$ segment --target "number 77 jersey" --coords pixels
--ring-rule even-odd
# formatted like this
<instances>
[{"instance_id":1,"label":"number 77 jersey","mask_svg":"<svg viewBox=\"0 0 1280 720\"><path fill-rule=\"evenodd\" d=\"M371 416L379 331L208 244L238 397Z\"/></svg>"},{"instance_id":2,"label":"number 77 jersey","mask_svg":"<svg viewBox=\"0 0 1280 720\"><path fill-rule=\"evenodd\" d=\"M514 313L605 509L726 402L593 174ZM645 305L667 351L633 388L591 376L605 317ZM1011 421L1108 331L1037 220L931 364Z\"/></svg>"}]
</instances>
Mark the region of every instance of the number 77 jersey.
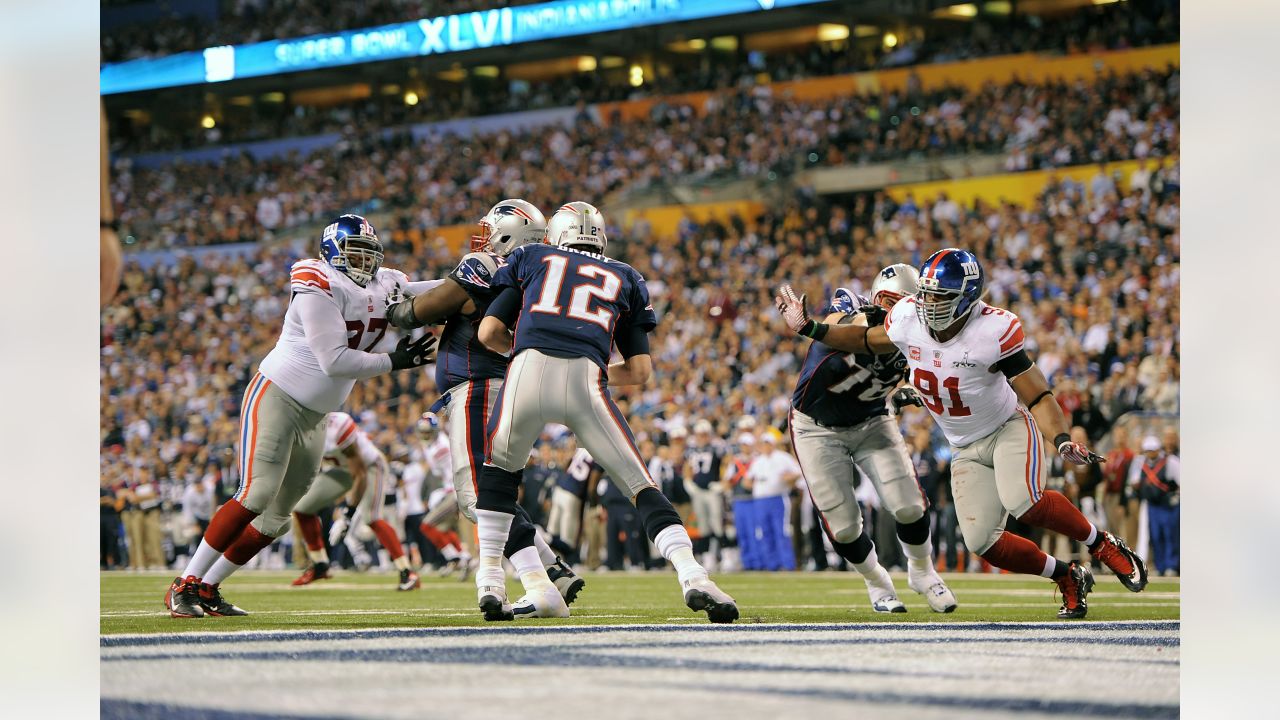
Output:
<instances>
[{"instance_id":1,"label":"number 77 jersey","mask_svg":"<svg viewBox=\"0 0 1280 720\"><path fill-rule=\"evenodd\" d=\"M657 320L642 276L627 264L599 254L542 244L520 246L507 257L507 264L495 274L494 286L516 287L523 296L522 310L516 323L512 357L526 349L535 348L556 357L588 357L603 369L607 369L616 329L629 326L648 333L656 326Z\"/></svg>"},{"instance_id":2,"label":"number 77 jersey","mask_svg":"<svg viewBox=\"0 0 1280 720\"><path fill-rule=\"evenodd\" d=\"M1024 348L1024 334L1020 320L1013 313L979 301L970 313L961 331L945 343L939 343L917 317L915 297L899 301L886 318L884 326L890 338L906 358L908 365L908 382L914 386L953 447L963 447L993 433L1016 411L1019 400L1004 375L994 365Z\"/></svg>"}]
</instances>

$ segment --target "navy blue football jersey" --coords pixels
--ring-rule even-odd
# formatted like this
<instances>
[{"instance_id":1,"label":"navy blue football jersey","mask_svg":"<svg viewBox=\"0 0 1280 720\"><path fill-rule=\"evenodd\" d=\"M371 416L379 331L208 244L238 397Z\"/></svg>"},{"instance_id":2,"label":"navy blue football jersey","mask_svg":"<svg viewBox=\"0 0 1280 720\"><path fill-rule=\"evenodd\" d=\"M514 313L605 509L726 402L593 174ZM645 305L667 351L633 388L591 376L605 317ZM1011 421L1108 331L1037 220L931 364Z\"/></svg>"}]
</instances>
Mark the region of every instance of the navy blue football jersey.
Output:
<instances>
[{"instance_id":1,"label":"navy blue football jersey","mask_svg":"<svg viewBox=\"0 0 1280 720\"><path fill-rule=\"evenodd\" d=\"M685 455L688 462L692 481L699 488L706 489L711 483L720 481L722 474L722 464L728 448L722 442L714 440L707 445L691 447L686 450Z\"/></svg>"},{"instance_id":2,"label":"navy blue football jersey","mask_svg":"<svg viewBox=\"0 0 1280 720\"><path fill-rule=\"evenodd\" d=\"M573 494L579 498L585 500L588 494L588 481L593 470L599 467L585 448L578 448L569 464L557 478L557 482L559 487Z\"/></svg>"},{"instance_id":3,"label":"navy blue football jersey","mask_svg":"<svg viewBox=\"0 0 1280 720\"><path fill-rule=\"evenodd\" d=\"M476 305L476 310L469 315L458 312L448 318L439 343L436 370L436 384L441 392L468 380L499 379L504 378L509 361L507 357L486 348L476 337L478 326L490 304L497 296L500 289L494 285L493 276L505 263L504 259L494 253L468 253L449 276L458 283Z\"/></svg>"},{"instance_id":4,"label":"navy blue football jersey","mask_svg":"<svg viewBox=\"0 0 1280 720\"><path fill-rule=\"evenodd\" d=\"M815 340L810 346L792 398L792 406L825 426L849 427L870 418L888 413L885 399L902 381L906 367L906 359L899 353L872 355L842 352ZM856 305L851 309L849 299L841 296L841 289L825 312L844 312L847 316L856 313L856 307L870 305L861 295L854 298Z\"/></svg>"},{"instance_id":5,"label":"navy blue football jersey","mask_svg":"<svg viewBox=\"0 0 1280 720\"><path fill-rule=\"evenodd\" d=\"M512 357L524 350L534 348L557 357L588 357L606 370L616 329L629 326L648 332L658 324L644 280L639 273L625 263L593 253L540 244L518 246L495 276L494 287L515 287L522 294L522 310L516 323Z\"/></svg>"}]
</instances>

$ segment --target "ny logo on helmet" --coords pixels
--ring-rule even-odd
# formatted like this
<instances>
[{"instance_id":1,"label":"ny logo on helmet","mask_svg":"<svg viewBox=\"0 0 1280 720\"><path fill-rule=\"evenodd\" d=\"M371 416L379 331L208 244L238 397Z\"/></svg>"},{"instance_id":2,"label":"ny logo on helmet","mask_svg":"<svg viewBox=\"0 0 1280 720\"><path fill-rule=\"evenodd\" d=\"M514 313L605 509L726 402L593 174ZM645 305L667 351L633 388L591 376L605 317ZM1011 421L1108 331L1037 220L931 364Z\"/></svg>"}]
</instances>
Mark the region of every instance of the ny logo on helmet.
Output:
<instances>
[{"instance_id":1,"label":"ny logo on helmet","mask_svg":"<svg viewBox=\"0 0 1280 720\"><path fill-rule=\"evenodd\" d=\"M324 241L331 241L335 239L338 227L337 222L329 225L324 229L322 239Z\"/></svg>"},{"instance_id":2,"label":"ny logo on helmet","mask_svg":"<svg viewBox=\"0 0 1280 720\"><path fill-rule=\"evenodd\" d=\"M980 275L979 264L975 261L966 261L961 263L962 269L966 278L973 277L977 277Z\"/></svg>"}]
</instances>

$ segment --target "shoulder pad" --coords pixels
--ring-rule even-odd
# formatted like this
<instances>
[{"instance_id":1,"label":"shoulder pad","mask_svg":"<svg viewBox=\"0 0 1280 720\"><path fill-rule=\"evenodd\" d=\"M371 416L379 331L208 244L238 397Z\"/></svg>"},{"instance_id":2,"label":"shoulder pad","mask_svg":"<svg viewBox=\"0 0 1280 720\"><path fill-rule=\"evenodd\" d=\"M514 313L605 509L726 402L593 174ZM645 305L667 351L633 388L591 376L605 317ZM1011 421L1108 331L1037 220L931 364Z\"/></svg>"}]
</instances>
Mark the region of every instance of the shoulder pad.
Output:
<instances>
[{"instance_id":1,"label":"shoulder pad","mask_svg":"<svg viewBox=\"0 0 1280 720\"><path fill-rule=\"evenodd\" d=\"M501 260L496 255L480 252L466 254L450 276L465 287L469 285L477 287L490 288L495 274L500 266Z\"/></svg>"}]
</instances>

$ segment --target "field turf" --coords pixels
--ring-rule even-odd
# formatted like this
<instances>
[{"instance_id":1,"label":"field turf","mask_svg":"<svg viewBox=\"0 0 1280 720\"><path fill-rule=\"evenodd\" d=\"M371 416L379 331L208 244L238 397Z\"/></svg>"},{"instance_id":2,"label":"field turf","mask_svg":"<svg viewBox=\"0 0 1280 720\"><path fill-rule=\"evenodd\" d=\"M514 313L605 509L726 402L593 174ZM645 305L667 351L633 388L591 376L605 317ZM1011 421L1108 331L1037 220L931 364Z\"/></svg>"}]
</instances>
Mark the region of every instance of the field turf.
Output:
<instances>
[{"instance_id":1,"label":"field turf","mask_svg":"<svg viewBox=\"0 0 1280 720\"><path fill-rule=\"evenodd\" d=\"M327 630L464 626L487 626L476 609L474 583L424 576L421 590L397 592L393 574L338 572L334 578L304 587L291 587L295 572L244 571L223 585L224 596L252 614L242 618L171 619L161 602L172 576L153 573L104 572L100 576L101 634L127 633L226 632L250 630ZM886 615L871 613L865 587L857 573L739 573L715 576L718 584L738 601L744 623L864 623L1053 621L1060 602L1048 580L1003 575L945 574L960 607L947 616L931 612L922 598L906 587L905 575L895 572L895 584L909 613ZM604 625L706 623L705 614L694 614L683 606L673 571L648 573L593 573L584 575L587 584L567 620L538 620L537 625ZM1179 579L1154 578L1142 594L1128 593L1114 577L1102 570L1089 600L1088 621L1175 620L1179 618ZM508 589L513 600L521 594L518 582L509 579Z\"/></svg>"}]
</instances>

